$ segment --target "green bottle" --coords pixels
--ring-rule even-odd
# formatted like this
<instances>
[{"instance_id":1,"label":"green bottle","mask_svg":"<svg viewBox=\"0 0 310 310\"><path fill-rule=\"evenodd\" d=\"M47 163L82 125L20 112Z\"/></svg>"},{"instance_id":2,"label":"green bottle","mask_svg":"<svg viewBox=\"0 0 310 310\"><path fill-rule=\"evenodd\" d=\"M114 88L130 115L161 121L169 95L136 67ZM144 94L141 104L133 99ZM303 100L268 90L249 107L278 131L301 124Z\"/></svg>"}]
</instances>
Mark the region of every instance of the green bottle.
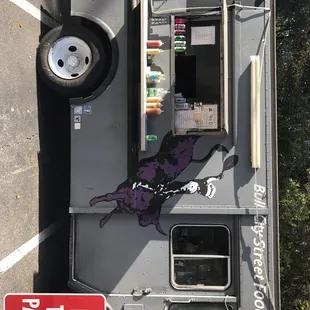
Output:
<instances>
[{"instance_id":1,"label":"green bottle","mask_svg":"<svg viewBox=\"0 0 310 310\"><path fill-rule=\"evenodd\" d=\"M186 39L187 38L183 35L176 35L175 37L175 41L185 41Z\"/></svg>"},{"instance_id":2,"label":"green bottle","mask_svg":"<svg viewBox=\"0 0 310 310\"><path fill-rule=\"evenodd\" d=\"M150 97L154 97L158 96L158 94L159 92L157 88L147 88L147 96Z\"/></svg>"},{"instance_id":3,"label":"green bottle","mask_svg":"<svg viewBox=\"0 0 310 310\"><path fill-rule=\"evenodd\" d=\"M186 41L175 41L175 47L182 47L182 46L186 47Z\"/></svg>"},{"instance_id":4,"label":"green bottle","mask_svg":"<svg viewBox=\"0 0 310 310\"><path fill-rule=\"evenodd\" d=\"M186 47L175 47L175 52L185 52L186 51Z\"/></svg>"},{"instance_id":5,"label":"green bottle","mask_svg":"<svg viewBox=\"0 0 310 310\"><path fill-rule=\"evenodd\" d=\"M160 97L166 94L168 92L166 91L162 88L155 88L149 87L151 88L147 88L147 97Z\"/></svg>"},{"instance_id":6,"label":"green bottle","mask_svg":"<svg viewBox=\"0 0 310 310\"><path fill-rule=\"evenodd\" d=\"M155 135L146 135L146 141L150 142L151 141L157 141L157 136Z\"/></svg>"}]
</instances>

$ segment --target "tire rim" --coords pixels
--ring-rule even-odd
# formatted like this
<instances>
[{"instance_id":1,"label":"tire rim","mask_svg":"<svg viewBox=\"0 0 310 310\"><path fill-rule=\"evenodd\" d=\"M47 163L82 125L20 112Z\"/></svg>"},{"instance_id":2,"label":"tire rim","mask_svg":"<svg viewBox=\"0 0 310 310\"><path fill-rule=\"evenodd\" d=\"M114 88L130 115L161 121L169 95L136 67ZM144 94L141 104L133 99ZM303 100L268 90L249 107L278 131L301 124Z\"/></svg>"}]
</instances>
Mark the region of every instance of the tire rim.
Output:
<instances>
[{"instance_id":1,"label":"tire rim","mask_svg":"<svg viewBox=\"0 0 310 310\"><path fill-rule=\"evenodd\" d=\"M77 37L67 36L59 39L53 44L49 51L48 56L48 63L53 73L57 76L63 79L70 80L75 79L83 75L87 70L90 66L92 58L91 50L87 43Z\"/></svg>"}]
</instances>

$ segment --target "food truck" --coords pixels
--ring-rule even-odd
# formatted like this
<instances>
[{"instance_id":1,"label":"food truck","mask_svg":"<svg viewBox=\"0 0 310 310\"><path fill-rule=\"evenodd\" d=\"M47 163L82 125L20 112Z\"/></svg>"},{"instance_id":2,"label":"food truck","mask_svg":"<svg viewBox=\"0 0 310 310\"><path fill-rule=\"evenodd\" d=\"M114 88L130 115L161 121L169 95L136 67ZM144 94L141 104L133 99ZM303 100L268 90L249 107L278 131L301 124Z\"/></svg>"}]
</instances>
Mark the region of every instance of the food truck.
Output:
<instances>
[{"instance_id":1,"label":"food truck","mask_svg":"<svg viewBox=\"0 0 310 310\"><path fill-rule=\"evenodd\" d=\"M71 18L67 23L53 29L42 39L38 52L38 69L45 82L56 91L70 98L71 116L71 191L69 211L71 215L70 269L69 287L77 292L105 294L109 310L201 309L218 310L280 309L277 156L275 46L275 3L271 0L139 0L71 0Z\"/></svg>"}]
</instances>

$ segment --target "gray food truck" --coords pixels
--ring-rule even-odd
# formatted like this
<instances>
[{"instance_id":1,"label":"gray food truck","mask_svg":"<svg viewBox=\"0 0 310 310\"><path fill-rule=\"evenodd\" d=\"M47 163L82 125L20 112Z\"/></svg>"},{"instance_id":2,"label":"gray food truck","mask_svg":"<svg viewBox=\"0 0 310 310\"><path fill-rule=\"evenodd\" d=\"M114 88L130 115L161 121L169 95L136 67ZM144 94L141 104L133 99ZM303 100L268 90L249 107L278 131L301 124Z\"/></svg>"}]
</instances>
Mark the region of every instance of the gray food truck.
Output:
<instances>
[{"instance_id":1,"label":"gray food truck","mask_svg":"<svg viewBox=\"0 0 310 310\"><path fill-rule=\"evenodd\" d=\"M110 310L196 309L219 310L280 309L278 215L275 47L275 3L271 0L139 0L71 0L71 20L66 24L52 29L42 40L38 50L38 70L45 82L55 90L70 98L71 114L71 200L70 288L77 292L105 294Z\"/></svg>"}]
</instances>

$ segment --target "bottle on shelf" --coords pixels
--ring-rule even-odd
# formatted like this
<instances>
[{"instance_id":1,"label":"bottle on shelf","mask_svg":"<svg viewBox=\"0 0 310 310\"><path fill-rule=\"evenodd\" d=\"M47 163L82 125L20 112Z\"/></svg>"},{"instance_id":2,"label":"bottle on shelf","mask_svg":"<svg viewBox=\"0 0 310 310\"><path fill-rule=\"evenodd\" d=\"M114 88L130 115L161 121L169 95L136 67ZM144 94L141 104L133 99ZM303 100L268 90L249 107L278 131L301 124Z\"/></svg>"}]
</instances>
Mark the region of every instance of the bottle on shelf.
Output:
<instances>
[{"instance_id":1,"label":"bottle on shelf","mask_svg":"<svg viewBox=\"0 0 310 310\"><path fill-rule=\"evenodd\" d=\"M181 47L177 46L175 48L175 52L180 53L184 53L186 51L186 47L182 46L183 47L179 46Z\"/></svg>"},{"instance_id":2,"label":"bottle on shelf","mask_svg":"<svg viewBox=\"0 0 310 310\"><path fill-rule=\"evenodd\" d=\"M175 35L175 41L186 41L186 36L184 35Z\"/></svg>"},{"instance_id":3,"label":"bottle on shelf","mask_svg":"<svg viewBox=\"0 0 310 310\"><path fill-rule=\"evenodd\" d=\"M147 72L146 75L147 82L152 83L157 83L164 79L164 74L160 73L162 72L156 71L149 71L151 72Z\"/></svg>"},{"instance_id":4,"label":"bottle on shelf","mask_svg":"<svg viewBox=\"0 0 310 310\"><path fill-rule=\"evenodd\" d=\"M186 22L186 18L182 17L176 17L175 20L175 24L185 24Z\"/></svg>"},{"instance_id":5,"label":"bottle on shelf","mask_svg":"<svg viewBox=\"0 0 310 310\"><path fill-rule=\"evenodd\" d=\"M147 109L152 108L161 108L163 105L161 103L157 102L158 103L146 103L146 108L149 108Z\"/></svg>"},{"instance_id":6,"label":"bottle on shelf","mask_svg":"<svg viewBox=\"0 0 310 310\"><path fill-rule=\"evenodd\" d=\"M164 100L160 97L147 97L146 101L148 102L146 103L160 103Z\"/></svg>"},{"instance_id":7,"label":"bottle on shelf","mask_svg":"<svg viewBox=\"0 0 310 310\"><path fill-rule=\"evenodd\" d=\"M164 112L159 108L148 108L150 109L146 109L146 114L149 115L159 115Z\"/></svg>"},{"instance_id":8,"label":"bottle on shelf","mask_svg":"<svg viewBox=\"0 0 310 310\"><path fill-rule=\"evenodd\" d=\"M169 92L167 91L162 88L156 88L150 87L148 88L147 89L147 97L162 97L167 93Z\"/></svg>"},{"instance_id":9,"label":"bottle on shelf","mask_svg":"<svg viewBox=\"0 0 310 310\"><path fill-rule=\"evenodd\" d=\"M186 41L175 41L175 47L186 47Z\"/></svg>"},{"instance_id":10,"label":"bottle on shelf","mask_svg":"<svg viewBox=\"0 0 310 310\"><path fill-rule=\"evenodd\" d=\"M161 47L164 43L160 40L148 40L147 43L147 48L157 48Z\"/></svg>"},{"instance_id":11,"label":"bottle on shelf","mask_svg":"<svg viewBox=\"0 0 310 310\"><path fill-rule=\"evenodd\" d=\"M175 35L185 35L186 31L183 29L176 29L175 31Z\"/></svg>"},{"instance_id":12,"label":"bottle on shelf","mask_svg":"<svg viewBox=\"0 0 310 310\"><path fill-rule=\"evenodd\" d=\"M186 25L184 24L175 24L175 29L180 30L178 29L182 29L182 30L186 28Z\"/></svg>"},{"instance_id":13,"label":"bottle on shelf","mask_svg":"<svg viewBox=\"0 0 310 310\"><path fill-rule=\"evenodd\" d=\"M178 110L188 110L190 109L190 105L187 103L176 103L175 105L175 109Z\"/></svg>"},{"instance_id":14,"label":"bottle on shelf","mask_svg":"<svg viewBox=\"0 0 310 310\"><path fill-rule=\"evenodd\" d=\"M183 97L176 97L175 99L175 103L185 103L186 101L187 100Z\"/></svg>"},{"instance_id":15,"label":"bottle on shelf","mask_svg":"<svg viewBox=\"0 0 310 310\"><path fill-rule=\"evenodd\" d=\"M147 54L150 55L155 55L159 54L163 52L163 50L158 48L148 48L147 50Z\"/></svg>"},{"instance_id":16,"label":"bottle on shelf","mask_svg":"<svg viewBox=\"0 0 310 310\"><path fill-rule=\"evenodd\" d=\"M157 136L155 135L146 135L146 141L150 142L153 141L157 141Z\"/></svg>"}]
</instances>

